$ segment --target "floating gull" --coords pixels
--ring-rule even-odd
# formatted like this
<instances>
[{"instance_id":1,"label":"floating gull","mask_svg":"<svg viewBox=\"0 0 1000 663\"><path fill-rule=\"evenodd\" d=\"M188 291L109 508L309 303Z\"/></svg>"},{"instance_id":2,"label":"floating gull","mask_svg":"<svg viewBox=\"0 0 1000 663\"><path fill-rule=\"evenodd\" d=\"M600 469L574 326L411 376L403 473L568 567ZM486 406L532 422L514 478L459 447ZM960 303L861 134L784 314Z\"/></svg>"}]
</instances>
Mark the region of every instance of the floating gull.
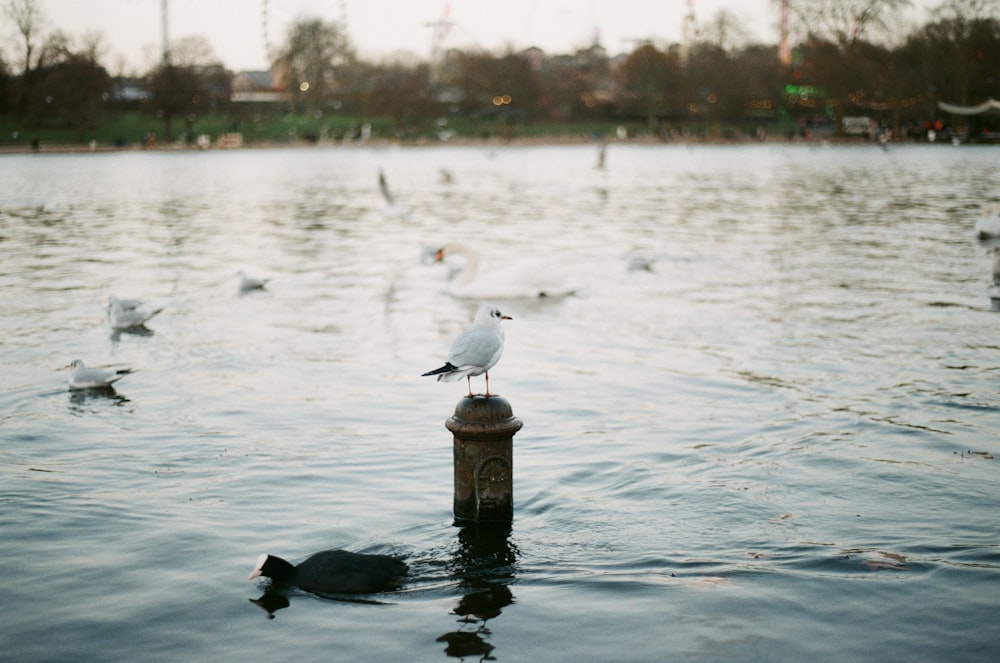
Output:
<instances>
[{"instance_id":1,"label":"floating gull","mask_svg":"<svg viewBox=\"0 0 1000 663\"><path fill-rule=\"evenodd\" d=\"M644 271L653 272L653 259L646 256L636 255L629 258L627 262L627 271Z\"/></svg>"},{"instance_id":2,"label":"floating gull","mask_svg":"<svg viewBox=\"0 0 1000 663\"><path fill-rule=\"evenodd\" d=\"M478 258L474 250L467 245L457 242L451 242L438 249L435 255L435 261L442 262L450 255L461 255L464 259L464 264L455 277L453 282L448 288L448 292L454 297L477 299L530 299L548 297L564 297L576 293L576 288L562 280L550 266L530 263L521 263L508 266L502 269L482 274L478 270Z\"/></svg>"},{"instance_id":3,"label":"floating gull","mask_svg":"<svg viewBox=\"0 0 1000 663\"><path fill-rule=\"evenodd\" d=\"M145 308L141 301L133 299L120 300L113 296L109 298L108 311L108 318L113 329L118 330L130 329L143 327L147 321L162 311L163 307L152 310Z\"/></svg>"},{"instance_id":4,"label":"floating gull","mask_svg":"<svg viewBox=\"0 0 1000 663\"><path fill-rule=\"evenodd\" d=\"M1000 210L988 208L983 211L982 215L975 225L975 232L977 237L982 240L993 239L1000 239Z\"/></svg>"},{"instance_id":5,"label":"floating gull","mask_svg":"<svg viewBox=\"0 0 1000 663\"><path fill-rule=\"evenodd\" d=\"M469 397L473 395L471 389L471 377L485 374L486 386L485 396L489 396L488 370L498 363L504 348L504 333L500 323L511 318L505 315L495 306L484 305L479 308L472 326L460 334L453 342L446 363L439 368L421 375L425 376L438 375L437 380L451 382L466 377L469 388Z\"/></svg>"},{"instance_id":6,"label":"floating gull","mask_svg":"<svg viewBox=\"0 0 1000 663\"><path fill-rule=\"evenodd\" d=\"M69 389L97 389L110 387L115 382L134 371L130 368L119 369L97 368L87 368L82 360L76 359L70 365Z\"/></svg>"},{"instance_id":7,"label":"floating gull","mask_svg":"<svg viewBox=\"0 0 1000 663\"><path fill-rule=\"evenodd\" d=\"M239 292L242 294L251 291L265 289L266 285L270 280L269 278L258 278L247 275L242 269L236 274L239 278Z\"/></svg>"},{"instance_id":8,"label":"floating gull","mask_svg":"<svg viewBox=\"0 0 1000 663\"><path fill-rule=\"evenodd\" d=\"M279 582L294 585L306 591L333 594L347 593L354 594L368 594L396 587L407 571L407 565L399 559L385 555L363 554L340 550L317 552L296 566L279 557L265 554L260 556L254 569L249 576L249 580L264 576Z\"/></svg>"},{"instance_id":9,"label":"floating gull","mask_svg":"<svg viewBox=\"0 0 1000 663\"><path fill-rule=\"evenodd\" d=\"M115 303L124 310L134 310L141 307L144 303L138 299L119 299L113 296L110 296L108 302L108 311Z\"/></svg>"}]
</instances>

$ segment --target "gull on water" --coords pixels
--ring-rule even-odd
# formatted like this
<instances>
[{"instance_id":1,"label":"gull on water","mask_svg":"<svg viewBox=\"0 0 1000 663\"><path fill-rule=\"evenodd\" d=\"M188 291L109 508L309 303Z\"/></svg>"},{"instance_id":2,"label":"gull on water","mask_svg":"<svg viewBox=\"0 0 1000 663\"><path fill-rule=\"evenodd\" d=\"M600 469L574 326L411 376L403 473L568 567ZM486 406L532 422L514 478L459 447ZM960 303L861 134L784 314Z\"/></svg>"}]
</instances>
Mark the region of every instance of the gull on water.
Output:
<instances>
[{"instance_id":1,"label":"gull on water","mask_svg":"<svg viewBox=\"0 0 1000 663\"><path fill-rule=\"evenodd\" d=\"M242 269L236 274L239 278L239 291L241 294L256 290L260 290L265 289L266 285L270 280L269 278L258 278L247 275Z\"/></svg>"},{"instance_id":2,"label":"gull on water","mask_svg":"<svg viewBox=\"0 0 1000 663\"><path fill-rule=\"evenodd\" d=\"M140 299L118 299L117 297L111 296L108 301L108 308L109 310L115 303L124 310L134 310L139 308L144 304Z\"/></svg>"},{"instance_id":3,"label":"gull on water","mask_svg":"<svg viewBox=\"0 0 1000 663\"><path fill-rule=\"evenodd\" d=\"M484 305L479 308L472 326L465 330L453 342L446 363L441 367L423 374L423 376L437 375L437 381L456 381L466 377L469 389L469 397L472 397L471 376L485 375L486 385L486 397L490 396L488 370L497 364L502 354L504 346L504 332L500 323L511 318L505 315L496 306Z\"/></svg>"},{"instance_id":4,"label":"gull on water","mask_svg":"<svg viewBox=\"0 0 1000 663\"><path fill-rule=\"evenodd\" d=\"M112 295L109 299L107 310L109 321L113 329L119 330L143 327L147 321L162 311L163 307L152 310L147 309L139 299L128 299L120 300Z\"/></svg>"},{"instance_id":5,"label":"gull on water","mask_svg":"<svg viewBox=\"0 0 1000 663\"><path fill-rule=\"evenodd\" d=\"M1000 210L990 207L984 209L981 216L977 221L975 225L975 232L977 237L981 240L996 239L1000 239Z\"/></svg>"},{"instance_id":6,"label":"gull on water","mask_svg":"<svg viewBox=\"0 0 1000 663\"><path fill-rule=\"evenodd\" d=\"M114 369L106 368L88 368L81 359L76 359L70 364L69 389L96 389L109 387L124 376L133 372L131 368Z\"/></svg>"}]
</instances>

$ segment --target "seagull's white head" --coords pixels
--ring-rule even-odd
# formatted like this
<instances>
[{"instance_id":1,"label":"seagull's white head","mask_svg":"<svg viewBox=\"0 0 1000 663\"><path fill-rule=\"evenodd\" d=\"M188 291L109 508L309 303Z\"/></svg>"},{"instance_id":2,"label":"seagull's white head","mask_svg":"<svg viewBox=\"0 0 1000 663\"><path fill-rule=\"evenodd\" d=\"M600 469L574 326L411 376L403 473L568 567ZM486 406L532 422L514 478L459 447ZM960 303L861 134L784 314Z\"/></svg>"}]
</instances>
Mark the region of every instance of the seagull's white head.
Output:
<instances>
[{"instance_id":1,"label":"seagull's white head","mask_svg":"<svg viewBox=\"0 0 1000 663\"><path fill-rule=\"evenodd\" d=\"M511 320L512 318L502 313L498 307L491 305L483 305L477 313L475 323L480 324L491 323L499 325L502 320Z\"/></svg>"}]
</instances>

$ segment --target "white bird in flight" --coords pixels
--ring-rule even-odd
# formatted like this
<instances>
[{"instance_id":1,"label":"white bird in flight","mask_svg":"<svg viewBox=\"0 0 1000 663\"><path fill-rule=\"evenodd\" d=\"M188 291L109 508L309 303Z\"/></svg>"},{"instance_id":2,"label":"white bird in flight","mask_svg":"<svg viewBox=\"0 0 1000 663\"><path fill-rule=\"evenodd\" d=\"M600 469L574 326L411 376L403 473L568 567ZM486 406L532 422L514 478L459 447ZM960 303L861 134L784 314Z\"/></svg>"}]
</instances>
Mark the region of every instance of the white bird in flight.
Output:
<instances>
[{"instance_id":1,"label":"white bird in flight","mask_svg":"<svg viewBox=\"0 0 1000 663\"><path fill-rule=\"evenodd\" d=\"M441 367L423 374L423 376L437 375L437 381L456 381L465 376L469 387L469 397L473 396L471 388L471 377L485 374L486 386L485 396L490 397L488 371L500 360L504 347L504 332L500 324L502 320L510 320L510 316L504 315L496 306L484 305L479 308L472 326L458 336L454 340L445 364Z\"/></svg>"},{"instance_id":2,"label":"white bird in flight","mask_svg":"<svg viewBox=\"0 0 1000 663\"><path fill-rule=\"evenodd\" d=\"M149 310L145 308L140 300L132 299L120 300L112 295L109 299L108 308L108 318L113 329L119 330L142 327L150 319L162 311L163 307L153 310Z\"/></svg>"},{"instance_id":3,"label":"white bird in flight","mask_svg":"<svg viewBox=\"0 0 1000 663\"><path fill-rule=\"evenodd\" d=\"M76 359L70 365L69 389L96 389L109 387L124 376L133 372L131 368L116 369L100 368L88 368L81 359Z\"/></svg>"}]
</instances>

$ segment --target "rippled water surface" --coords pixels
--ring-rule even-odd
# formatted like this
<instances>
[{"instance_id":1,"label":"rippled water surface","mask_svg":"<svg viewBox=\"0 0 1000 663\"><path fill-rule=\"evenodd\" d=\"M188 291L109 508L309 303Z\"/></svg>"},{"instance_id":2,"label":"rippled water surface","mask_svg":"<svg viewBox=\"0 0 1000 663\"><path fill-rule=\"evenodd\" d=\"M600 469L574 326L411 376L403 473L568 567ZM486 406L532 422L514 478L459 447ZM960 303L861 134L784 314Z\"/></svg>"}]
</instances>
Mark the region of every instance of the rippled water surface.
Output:
<instances>
[{"instance_id":1,"label":"rippled water surface","mask_svg":"<svg viewBox=\"0 0 1000 663\"><path fill-rule=\"evenodd\" d=\"M821 660L996 660L1000 595L1000 441L1000 320L989 299L991 256L971 231L984 205L1000 205L1000 151L973 147L611 147L600 170L595 146L287 150L0 157L0 278L3 387L0 396L0 576L6 608L0 626L5 660L434 660L491 656L500 661ZM491 388L509 400L524 426L514 439L514 520L509 530L452 526L452 437L443 425L465 393L465 382L438 383L419 374L438 366L480 302L450 296L447 265L427 263L424 249L457 240L476 247L482 271L538 263L574 295L497 301L509 316L505 356L491 373ZM252 602L268 589L245 579L262 551L296 559L333 546L404 556L411 572L400 590L346 601L288 589L274 619ZM166 307L144 333L110 334L103 308L112 293ZM63 367L74 359L136 368L109 393L69 392ZM486 626L456 616L462 598L491 594ZM238 296L236 271L272 277L268 290ZM376 185L382 169L397 201L388 206ZM627 269L633 256L651 260L651 271Z\"/></svg>"}]
</instances>

